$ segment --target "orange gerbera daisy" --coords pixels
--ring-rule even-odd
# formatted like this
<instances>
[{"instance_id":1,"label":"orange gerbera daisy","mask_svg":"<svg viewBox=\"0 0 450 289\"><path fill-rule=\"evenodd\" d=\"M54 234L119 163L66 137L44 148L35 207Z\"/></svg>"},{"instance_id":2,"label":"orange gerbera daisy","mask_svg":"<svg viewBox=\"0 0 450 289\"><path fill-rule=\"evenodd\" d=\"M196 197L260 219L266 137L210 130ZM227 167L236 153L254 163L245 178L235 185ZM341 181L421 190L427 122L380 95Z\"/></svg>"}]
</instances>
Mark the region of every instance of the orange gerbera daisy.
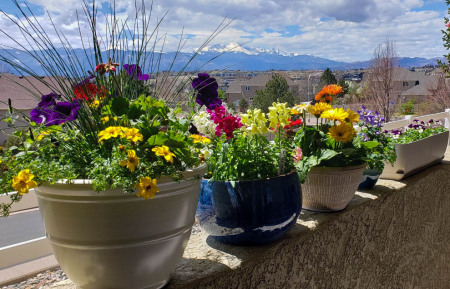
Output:
<instances>
[{"instance_id":1,"label":"orange gerbera daisy","mask_svg":"<svg viewBox=\"0 0 450 289\"><path fill-rule=\"evenodd\" d=\"M333 99L333 96L343 92L343 88L342 87L335 84L331 84L324 87L322 89L315 97L315 100L318 101L322 102L331 103Z\"/></svg>"}]
</instances>

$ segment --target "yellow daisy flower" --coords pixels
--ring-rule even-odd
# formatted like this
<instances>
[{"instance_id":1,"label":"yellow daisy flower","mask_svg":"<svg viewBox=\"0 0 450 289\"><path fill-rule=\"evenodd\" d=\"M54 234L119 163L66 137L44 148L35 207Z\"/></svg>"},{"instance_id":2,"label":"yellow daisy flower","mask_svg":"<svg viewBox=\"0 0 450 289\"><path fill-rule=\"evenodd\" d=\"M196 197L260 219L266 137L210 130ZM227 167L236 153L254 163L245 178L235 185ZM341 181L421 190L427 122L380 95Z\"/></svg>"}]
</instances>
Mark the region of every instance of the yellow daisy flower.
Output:
<instances>
[{"instance_id":1,"label":"yellow daisy flower","mask_svg":"<svg viewBox=\"0 0 450 289\"><path fill-rule=\"evenodd\" d=\"M189 136L191 138L193 138L193 142L196 143L200 143L200 142L204 144L209 143L211 143L211 140L209 138L196 134L194 134Z\"/></svg>"},{"instance_id":2,"label":"yellow daisy flower","mask_svg":"<svg viewBox=\"0 0 450 289\"><path fill-rule=\"evenodd\" d=\"M139 159L136 155L136 153L134 150L130 150L127 154L128 155L128 159L120 161L118 165L125 166L132 172L134 172L135 168L137 167L139 163Z\"/></svg>"},{"instance_id":3,"label":"yellow daisy flower","mask_svg":"<svg viewBox=\"0 0 450 289\"><path fill-rule=\"evenodd\" d=\"M171 153L168 147L163 145L164 146L158 146L152 149L153 153L154 151L157 156L162 156L166 159L165 160L171 163L173 163L173 157L176 157L174 153L173 155L172 151Z\"/></svg>"},{"instance_id":4,"label":"yellow daisy flower","mask_svg":"<svg viewBox=\"0 0 450 289\"><path fill-rule=\"evenodd\" d=\"M122 135L123 133L123 127L111 126L98 133L99 138L100 137L98 141L101 142L104 140L110 139L112 137L114 138Z\"/></svg>"},{"instance_id":5,"label":"yellow daisy flower","mask_svg":"<svg viewBox=\"0 0 450 289\"><path fill-rule=\"evenodd\" d=\"M12 188L17 191L21 195L28 193L30 188L35 188L37 187L37 183L31 179L35 178L34 177L34 175L30 173L31 172L27 169L20 171L17 176L13 177Z\"/></svg>"},{"instance_id":6,"label":"yellow daisy flower","mask_svg":"<svg viewBox=\"0 0 450 289\"><path fill-rule=\"evenodd\" d=\"M139 131L139 129L135 128L128 128L130 129L125 129L125 131L123 135L127 140L128 138L131 142L135 143L138 141L143 141L143 136Z\"/></svg>"},{"instance_id":7,"label":"yellow daisy flower","mask_svg":"<svg viewBox=\"0 0 450 289\"><path fill-rule=\"evenodd\" d=\"M111 118L108 116L104 116L106 117L102 117L101 120L103 124L110 121L111 120L117 121L117 117L113 117Z\"/></svg>"},{"instance_id":8,"label":"yellow daisy flower","mask_svg":"<svg viewBox=\"0 0 450 289\"><path fill-rule=\"evenodd\" d=\"M348 142L352 140L354 136L354 131L353 127L350 126L345 123L340 123L342 124L332 126L329 130L328 135L336 141L339 142Z\"/></svg>"},{"instance_id":9,"label":"yellow daisy flower","mask_svg":"<svg viewBox=\"0 0 450 289\"><path fill-rule=\"evenodd\" d=\"M139 179L139 183L135 185L135 188L140 191L135 195L142 197L146 200L149 198L153 199L155 195L155 193L159 192L159 188L157 186L157 181L156 179L152 179L149 177L142 177Z\"/></svg>"},{"instance_id":10,"label":"yellow daisy flower","mask_svg":"<svg viewBox=\"0 0 450 289\"><path fill-rule=\"evenodd\" d=\"M325 111L321 114L321 118L324 118L333 121L339 121L343 123L349 116L349 115L344 109L340 108L335 108L333 109L332 109Z\"/></svg>"},{"instance_id":11,"label":"yellow daisy flower","mask_svg":"<svg viewBox=\"0 0 450 289\"><path fill-rule=\"evenodd\" d=\"M100 104L99 100L95 100L93 101L88 105L92 108L98 108Z\"/></svg>"},{"instance_id":12,"label":"yellow daisy flower","mask_svg":"<svg viewBox=\"0 0 450 289\"><path fill-rule=\"evenodd\" d=\"M322 113L328 110L332 109L331 105L330 105L325 102L319 102L314 105L315 106L310 106L308 107L308 111L316 117L319 118Z\"/></svg>"},{"instance_id":13,"label":"yellow daisy flower","mask_svg":"<svg viewBox=\"0 0 450 289\"><path fill-rule=\"evenodd\" d=\"M308 102L308 104L303 104L295 105L290 111L291 115L297 115L301 114L306 111L309 110L307 109L311 106Z\"/></svg>"},{"instance_id":14,"label":"yellow daisy flower","mask_svg":"<svg viewBox=\"0 0 450 289\"><path fill-rule=\"evenodd\" d=\"M353 111L349 109L347 109L348 117L346 118L346 122L354 123L358 123L359 121L359 117L360 117L358 113Z\"/></svg>"}]
</instances>

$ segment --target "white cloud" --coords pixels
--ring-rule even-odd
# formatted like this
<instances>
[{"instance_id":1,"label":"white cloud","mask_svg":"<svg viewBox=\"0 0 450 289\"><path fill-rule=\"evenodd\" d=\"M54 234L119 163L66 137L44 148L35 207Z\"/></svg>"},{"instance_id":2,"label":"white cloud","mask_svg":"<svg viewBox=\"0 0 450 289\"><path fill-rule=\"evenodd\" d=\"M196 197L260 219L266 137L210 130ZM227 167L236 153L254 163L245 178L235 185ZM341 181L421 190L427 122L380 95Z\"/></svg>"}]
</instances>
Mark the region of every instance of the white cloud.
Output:
<instances>
[{"instance_id":1,"label":"white cloud","mask_svg":"<svg viewBox=\"0 0 450 289\"><path fill-rule=\"evenodd\" d=\"M438 11L419 11L426 3L438 1L408 0L307 0L303 1L277 0L239 0L217 1L195 0L154 0L150 30L152 31L156 21L169 11L160 28L159 36L165 35L165 50L173 50L178 46L180 33L184 27L184 34L190 38L183 49L188 50L198 48L225 17L236 18L234 22L215 39L212 44L219 43L238 42L250 47L275 48L285 51L303 53L337 60L352 61L370 59L376 46L384 42L387 37L395 41L398 54L404 56L436 57L445 54L441 32L445 9ZM84 16L80 0L27 0L32 4L45 6L58 28L65 34L74 47L81 47L79 36L76 11ZM117 18L121 19L134 18L135 14L134 0L116 1ZM103 13L114 0L97 0L99 11L99 25L104 27L105 21ZM13 26L0 15L0 27L18 39L22 39ZM56 37L51 24L45 15L40 15L38 21L52 38ZM82 23L82 30L84 34L89 30L87 23ZM150 8L151 0L145 0L146 9ZM12 41L4 41L3 44L13 45Z\"/></svg>"}]
</instances>

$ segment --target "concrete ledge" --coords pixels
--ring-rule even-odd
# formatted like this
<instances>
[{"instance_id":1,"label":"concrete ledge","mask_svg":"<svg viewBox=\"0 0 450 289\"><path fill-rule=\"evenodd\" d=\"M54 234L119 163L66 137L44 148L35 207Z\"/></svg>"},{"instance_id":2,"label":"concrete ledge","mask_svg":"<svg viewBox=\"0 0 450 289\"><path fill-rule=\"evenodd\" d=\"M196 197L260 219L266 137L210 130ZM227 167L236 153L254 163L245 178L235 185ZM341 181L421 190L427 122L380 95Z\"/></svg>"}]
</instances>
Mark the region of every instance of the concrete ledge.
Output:
<instances>
[{"instance_id":1,"label":"concrete ledge","mask_svg":"<svg viewBox=\"0 0 450 289\"><path fill-rule=\"evenodd\" d=\"M346 210L335 213L315 213L303 211L294 228L281 240L266 246L252 247L236 247L219 244L202 232L192 235L182 261L174 273L167 289L182 288L450 288L450 156L448 153L444 161L402 181L381 180L373 191L358 191ZM50 288L76 288L69 280L54 285Z\"/></svg>"}]
</instances>

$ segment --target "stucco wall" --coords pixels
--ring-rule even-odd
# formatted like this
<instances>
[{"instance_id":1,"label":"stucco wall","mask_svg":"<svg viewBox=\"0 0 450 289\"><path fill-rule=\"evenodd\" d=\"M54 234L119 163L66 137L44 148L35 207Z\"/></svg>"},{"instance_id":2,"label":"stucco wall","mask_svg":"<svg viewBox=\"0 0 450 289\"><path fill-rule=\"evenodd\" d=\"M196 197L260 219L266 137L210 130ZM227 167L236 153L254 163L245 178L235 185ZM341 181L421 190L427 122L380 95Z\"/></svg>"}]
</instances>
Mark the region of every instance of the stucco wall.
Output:
<instances>
[{"instance_id":1,"label":"stucco wall","mask_svg":"<svg viewBox=\"0 0 450 289\"><path fill-rule=\"evenodd\" d=\"M400 182L382 180L373 192L369 195L363 193L356 196L347 210L341 213L325 214L310 213L302 214L297 225L286 238L273 245L257 249L250 247L238 249L218 244L211 240L205 239L218 252L208 251L200 258L185 260L185 265L179 267L169 288L421 288L450 288L450 161L445 162ZM208 270L222 263L221 273L190 282L185 278L180 278L186 270L189 263L200 270ZM233 256L241 259L242 263L235 267ZM193 276L204 275L197 271ZM224 253L218 260L213 259ZM229 259L227 265L227 252Z\"/></svg>"}]
</instances>

